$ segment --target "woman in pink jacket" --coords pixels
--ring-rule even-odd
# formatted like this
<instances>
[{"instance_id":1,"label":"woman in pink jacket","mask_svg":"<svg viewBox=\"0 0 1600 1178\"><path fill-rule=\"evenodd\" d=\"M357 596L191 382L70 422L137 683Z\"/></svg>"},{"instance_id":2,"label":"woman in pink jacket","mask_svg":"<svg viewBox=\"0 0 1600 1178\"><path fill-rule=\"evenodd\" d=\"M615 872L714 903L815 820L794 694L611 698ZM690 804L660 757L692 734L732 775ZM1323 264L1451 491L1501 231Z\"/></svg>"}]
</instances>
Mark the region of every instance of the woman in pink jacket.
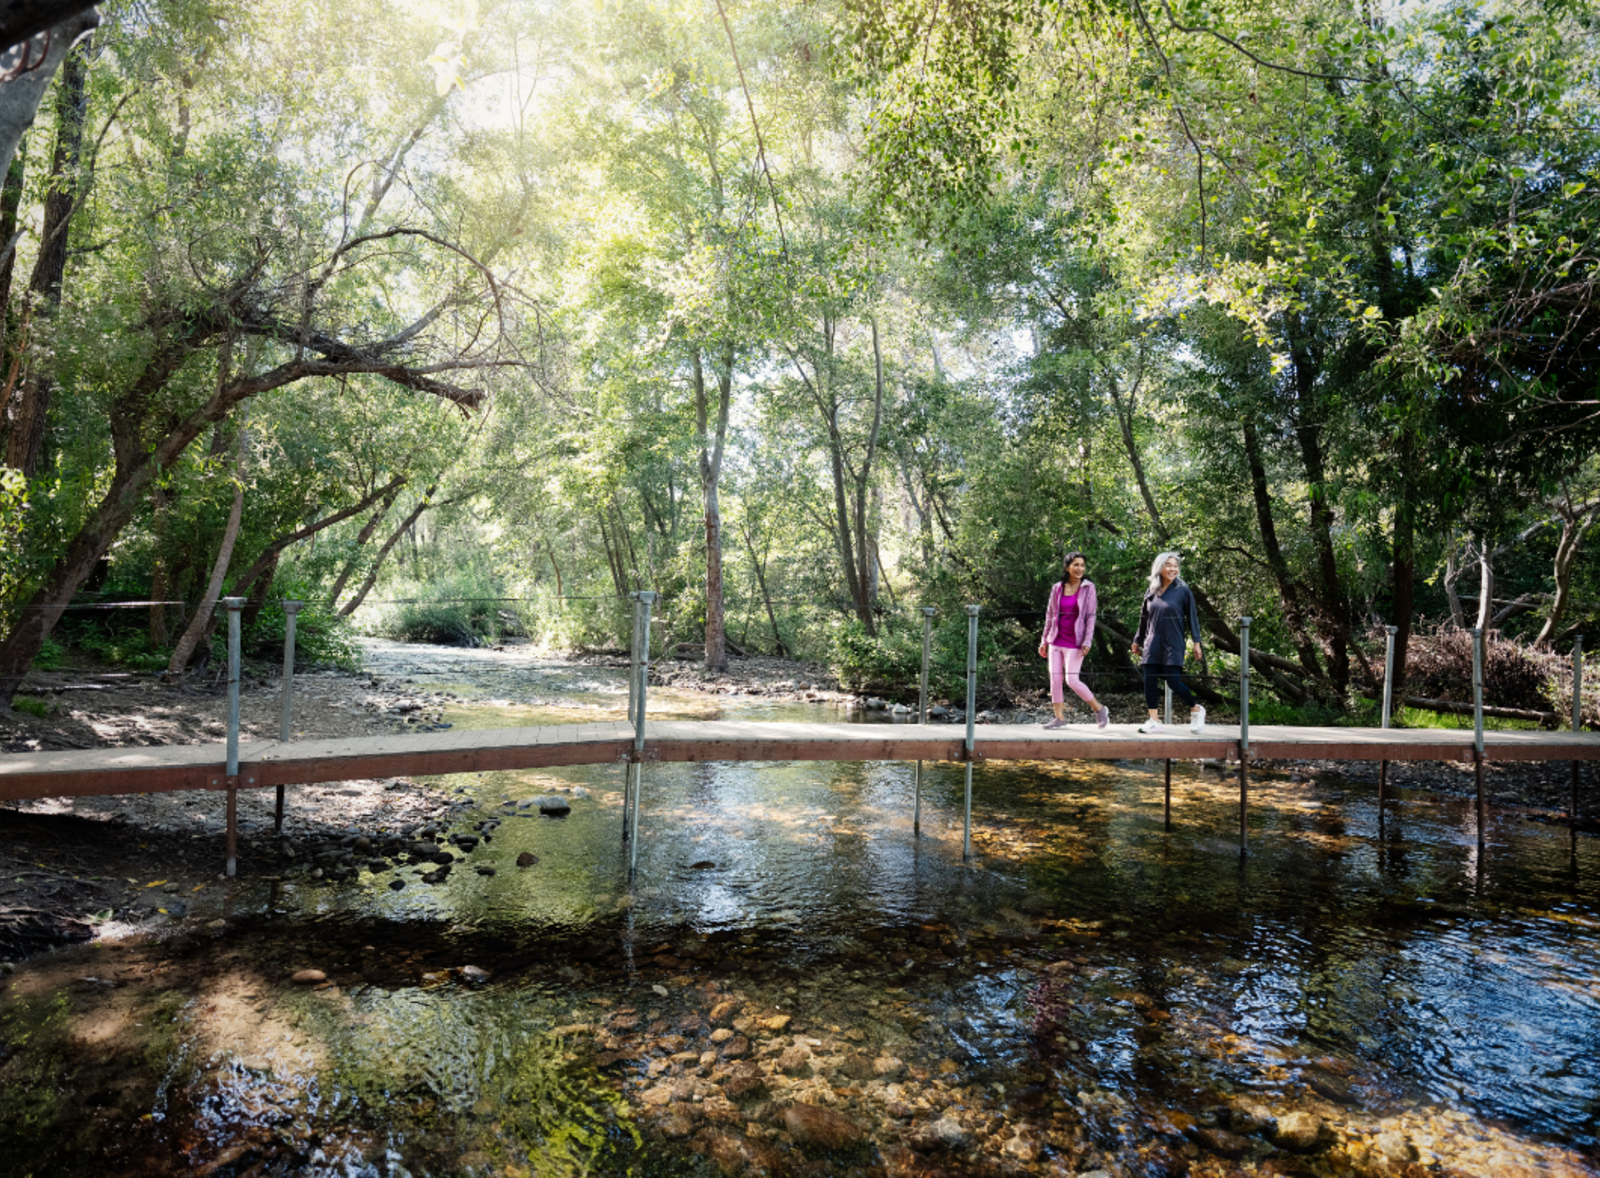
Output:
<instances>
[{"instance_id":1,"label":"woman in pink jacket","mask_svg":"<svg viewBox=\"0 0 1600 1178\"><path fill-rule=\"evenodd\" d=\"M1097 610L1097 597L1094 584L1085 578L1086 562L1082 552L1070 552L1063 563L1064 579L1052 586L1047 604L1045 626L1039 649L1040 656L1048 658L1054 719L1044 725L1048 730L1065 726L1063 680L1092 709L1098 726L1104 728L1109 722L1109 710L1100 704L1079 677L1082 662L1094 635Z\"/></svg>"}]
</instances>

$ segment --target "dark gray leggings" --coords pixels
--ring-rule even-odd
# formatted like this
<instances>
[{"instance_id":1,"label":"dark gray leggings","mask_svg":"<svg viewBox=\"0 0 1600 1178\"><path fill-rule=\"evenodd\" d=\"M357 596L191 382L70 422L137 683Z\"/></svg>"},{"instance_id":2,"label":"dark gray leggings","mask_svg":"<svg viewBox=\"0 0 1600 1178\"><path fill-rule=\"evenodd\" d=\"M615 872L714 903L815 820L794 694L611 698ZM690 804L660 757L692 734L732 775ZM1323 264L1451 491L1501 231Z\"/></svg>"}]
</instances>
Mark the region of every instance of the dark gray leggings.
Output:
<instances>
[{"instance_id":1,"label":"dark gray leggings","mask_svg":"<svg viewBox=\"0 0 1600 1178\"><path fill-rule=\"evenodd\" d=\"M1147 709L1158 709L1162 702L1161 684L1163 680L1170 682L1173 694L1192 707L1196 704L1196 697L1189 687L1181 680L1182 668L1181 664L1157 664L1151 663L1141 666L1144 677L1144 693Z\"/></svg>"}]
</instances>

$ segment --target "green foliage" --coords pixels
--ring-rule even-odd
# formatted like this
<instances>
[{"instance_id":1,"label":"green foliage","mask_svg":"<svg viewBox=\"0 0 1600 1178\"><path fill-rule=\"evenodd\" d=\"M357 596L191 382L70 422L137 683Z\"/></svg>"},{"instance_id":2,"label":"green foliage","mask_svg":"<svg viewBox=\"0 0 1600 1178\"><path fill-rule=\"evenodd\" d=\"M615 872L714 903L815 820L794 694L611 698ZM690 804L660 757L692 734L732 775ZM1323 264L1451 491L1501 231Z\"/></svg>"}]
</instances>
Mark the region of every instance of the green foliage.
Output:
<instances>
[{"instance_id":1,"label":"green foliage","mask_svg":"<svg viewBox=\"0 0 1600 1178\"><path fill-rule=\"evenodd\" d=\"M46 639L32 665L39 670L47 671L59 669L66 660L66 650L60 643L53 639Z\"/></svg>"},{"instance_id":2,"label":"green foliage","mask_svg":"<svg viewBox=\"0 0 1600 1178\"><path fill-rule=\"evenodd\" d=\"M16 710L42 719L51 716L54 710L49 702L45 699L27 696L16 696L12 702L12 707Z\"/></svg>"},{"instance_id":3,"label":"green foliage","mask_svg":"<svg viewBox=\"0 0 1600 1178\"><path fill-rule=\"evenodd\" d=\"M521 626L513 609L515 604L502 599L512 596L499 578L480 569L469 567L442 571L438 577L425 582L392 581L387 591L395 596L394 602L375 607L368 621L374 632L398 640L454 646L474 646L492 644L508 633L520 632Z\"/></svg>"},{"instance_id":4,"label":"green foliage","mask_svg":"<svg viewBox=\"0 0 1600 1178\"><path fill-rule=\"evenodd\" d=\"M313 600L308 601L296 614L295 667L330 666L355 670L360 664L360 653L352 633L354 628L350 622ZM281 600L305 600L311 597L309 590L280 583L278 587L283 594L282 598L275 597L264 604L254 623L241 637L241 648L245 655L268 661L276 659L281 663L286 633L287 616ZM225 648L219 648L214 637L213 658L226 658Z\"/></svg>"}]
</instances>

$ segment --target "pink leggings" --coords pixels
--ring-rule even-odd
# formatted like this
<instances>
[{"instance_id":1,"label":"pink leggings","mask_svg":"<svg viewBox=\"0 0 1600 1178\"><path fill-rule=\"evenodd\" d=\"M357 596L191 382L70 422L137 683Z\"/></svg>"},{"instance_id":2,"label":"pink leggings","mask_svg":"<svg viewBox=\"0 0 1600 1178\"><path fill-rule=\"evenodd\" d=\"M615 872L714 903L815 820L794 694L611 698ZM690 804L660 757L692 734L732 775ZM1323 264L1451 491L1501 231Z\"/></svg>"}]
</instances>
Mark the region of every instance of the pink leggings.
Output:
<instances>
[{"instance_id":1,"label":"pink leggings","mask_svg":"<svg viewBox=\"0 0 1600 1178\"><path fill-rule=\"evenodd\" d=\"M1059 704L1064 701L1063 688L1063 672L1067 684L1076 695L1087 703L1094 699L1093 693L1078 677L1085 653L1080 648L1062 647L1053 644L1048 647L1049 670L1052 704Z\"/></svg>"}]
</instances>

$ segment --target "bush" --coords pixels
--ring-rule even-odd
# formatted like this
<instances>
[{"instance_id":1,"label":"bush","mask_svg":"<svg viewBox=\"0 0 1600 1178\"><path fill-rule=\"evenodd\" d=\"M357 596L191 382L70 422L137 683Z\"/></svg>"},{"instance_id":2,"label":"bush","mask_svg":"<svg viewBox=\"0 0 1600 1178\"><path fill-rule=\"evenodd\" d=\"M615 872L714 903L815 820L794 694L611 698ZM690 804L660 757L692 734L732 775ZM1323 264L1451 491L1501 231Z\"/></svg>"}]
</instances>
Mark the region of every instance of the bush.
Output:
<instances>
[{"instance_id":1,"label":"bush","mask_svg":"<svg viewBox=\"0 0 1600 1178\"><path fill-rule=\"evenodd\" d=\"M505 588L499 579L476 568L452 570L444 579L421 583L392 582L389 591L396 600L361 610L372 632L398 640L456 646L474 646L494 643L508 633L521 633L523 628L518 616L510 609Z\"/></svg>"},{"instance_id":2,"label":"bush","mask_svg":"<svg viewBox=\"0 0 1600 1178\"><path fill-rule=\"evenodd\" d=\"M1408 647L1405 694L1470 704L1473 698L1472 676L1473 660L1471 633L1451 627L1426 636L1413 636ZM1552 705L1547 693L1549 674L1532 652L1496 634L1486 637L1483 673L1484 703L1496 706L1542 711L1550 710Z\"/></svg>"},{"instance_id":3,"label":"bush","mask_svg":"<svg viewBox=\"0 0 1600 1178\"><path fill-rule=\"evenodd\" d=\"M350 622L323 606L308 603L297 612L296 624L295 664L297 668L324 665L353 669L360 666L360 655ZM265 603L255 621L241 639L243 652L251 658L281 660L286 633L286 616L281 599L275 598ZM225 619L213 637L212 658L226 663ZM300 586L283 587L282 598L306 600L312 595Z\"/></svg>"},{"instance_id":4,"label":"bush","mask_svg":"<svg viewBox=\"0 0 1600 1178\"><path fill-rule=\"evenodd\" d=\"M908 608L903 613L884 615L876 636L868 636L861 622L853 617L835 625L831 665L843 688L858 692L869 692L895 699L914 700L918 692L921 666L923 622L920 612ZM942 614L935 619L930 664L929 699L965 700L967 656L967 618ZM1009 690L1009 663L1005 655L1004 622L979 623L977 677L980 698L992 698Z\"/></svg>"}]
</instances>

